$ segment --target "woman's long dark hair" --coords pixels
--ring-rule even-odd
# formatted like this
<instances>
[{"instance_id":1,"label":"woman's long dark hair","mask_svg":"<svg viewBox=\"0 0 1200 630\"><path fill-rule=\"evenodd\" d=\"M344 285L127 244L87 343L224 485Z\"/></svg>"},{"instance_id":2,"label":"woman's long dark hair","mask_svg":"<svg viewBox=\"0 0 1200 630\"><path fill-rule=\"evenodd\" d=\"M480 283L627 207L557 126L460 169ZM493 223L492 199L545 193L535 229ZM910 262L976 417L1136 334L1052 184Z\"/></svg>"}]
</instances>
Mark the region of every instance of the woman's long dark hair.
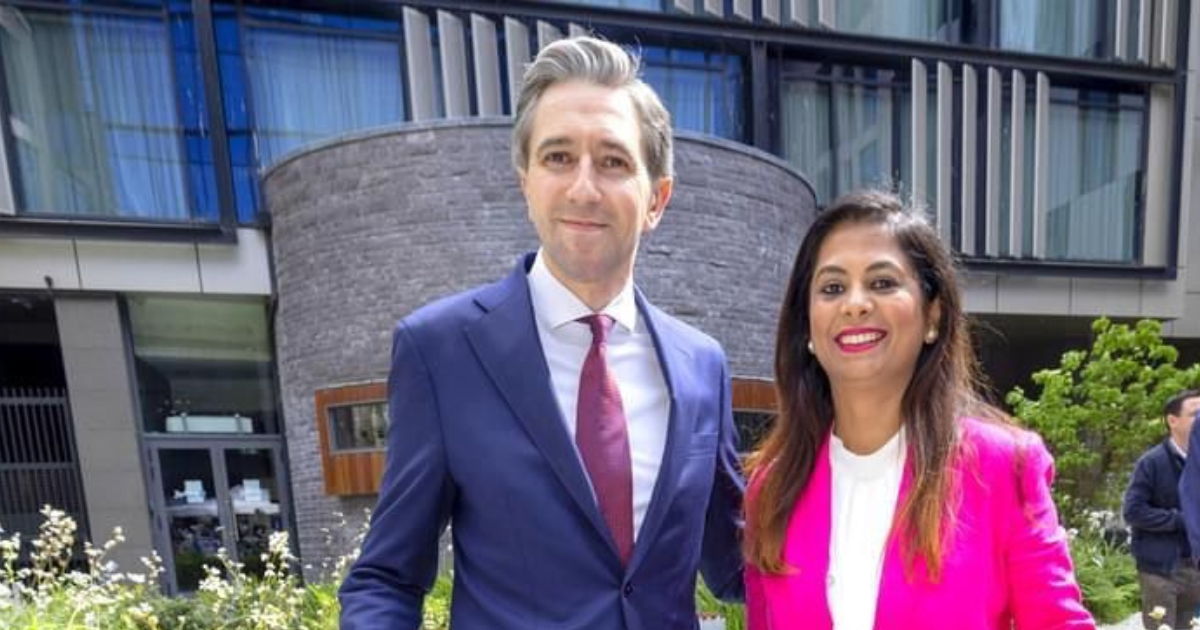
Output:
<instances>
[{"instance_id":1,"label":"woman's long dark hair","mask_svg":"<svg viewBox=\"0 0 1200 630\"><path fill-rule=\"evenodd\" d=\"M958 274L952 253L929 224L893 194L866 190L844 195L818 216L804 238L796 258L779 319L775 361L779 414L769 434L748 463L752 490L747 506L745 551L748 562L762 571L776 575L787 571L782 554L789 518L813 471L820 447L830 431L835 414L828 377L814 355L808 352L811 284L820 247L833 229L846 224L870 224L886 226L907 258L919 282L925 309L937 299L941 310L935 341L922 346L912 377L902 399L902 420L910 446L909 463L913 471L912 487L892 530L901 537L901 548L910 573L918 556L924 559L930 579L938 580L948 523L953 523L951 464L958 448L958 417L967 413L1000 419L1004 415L982 402L977 393L977 365L963 310Z\"/></svg>"}]
</instances>

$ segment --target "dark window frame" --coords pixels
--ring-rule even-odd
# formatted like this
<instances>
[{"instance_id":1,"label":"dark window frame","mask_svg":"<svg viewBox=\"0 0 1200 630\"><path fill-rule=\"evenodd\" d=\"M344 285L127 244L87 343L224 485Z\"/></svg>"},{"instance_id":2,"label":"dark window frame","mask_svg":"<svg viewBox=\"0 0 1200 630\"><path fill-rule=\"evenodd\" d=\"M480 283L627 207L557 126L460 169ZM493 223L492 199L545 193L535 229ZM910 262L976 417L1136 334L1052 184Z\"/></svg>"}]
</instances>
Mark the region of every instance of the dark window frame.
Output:
<instances>
[{"instance_id":1,"label":"dark window frame","mask_svg":"<svg viewBox=\"0 0 1200 630\"><path fill-rule=\"evenodd\" d=\"M384 408L384 416L390 425L387 413L388 402L386 398L375 400L370 400L365 397L360 400L330 403L325 404L324 413L329 433L329 454L334 455L339 455L386 452L386 435L387 425L385 425L385 432L382 444L378 446L344 447L338 445L336 436L340 433L337 429L337 419L332 412L342 409L351 410L357 407L380 406Z\"/></svg>"},{"instance_id":2,"label":"dark window frame","mask_svg":"<svg viewBox=\"0 0 1200 630\"><path fill-rule=\"evenodd\" d=\"M197 60L200 64L204 106L208 114L206 124L213 143L213 166L217 184L217 221L194 220L204 212L194 206L193 182L188 171L191 165L183 135L178 140L185 159L183 177L187 201L193 221L163 221L139 217L113 217L40 212L34 215L20 211L26 200L18 198L20 192L15 159L10 159L9 175L14 193L15 215L0 215L0 233L20 237L72 237L166 242L237 243L236 216L230 203L232 193L228 178L228 155L222 156L218 139L223 136L224 125L214 125L214 118L220 111L219 95L207 86L215 85L211 80L209 62L215 63L212 53L211 16L208 0L192 0L191 15L195 31ZM91 5L63 4L30 0L10 0L9 6L68 15L110 15L159 18L170 42L174 40L171 27L172 9L170 2L164 0L157 9L121 6L117 4ZM11 99L6 80L0 83L0 112L6 121L11 111ZM180 84L176 69L175 46L170 45L169 69L173 89L178 92ZM3 148L10 157L15 156L15 142L8 124L4 124ZM183 104L176 98L174 105L178 114Z\"/></svg>"}]
</instances>

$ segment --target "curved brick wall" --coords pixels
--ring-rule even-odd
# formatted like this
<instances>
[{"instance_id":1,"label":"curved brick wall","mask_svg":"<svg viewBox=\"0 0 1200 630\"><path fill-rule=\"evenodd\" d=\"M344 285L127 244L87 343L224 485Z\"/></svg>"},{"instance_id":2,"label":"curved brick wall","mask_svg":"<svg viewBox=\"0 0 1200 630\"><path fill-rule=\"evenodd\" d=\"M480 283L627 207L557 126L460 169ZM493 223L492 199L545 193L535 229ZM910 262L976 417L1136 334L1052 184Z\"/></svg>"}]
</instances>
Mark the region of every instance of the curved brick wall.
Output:
<instances>
[{"instance_id":1,"label":"curved brick wall","mask_svg":"<svg viewBox=\"0 0 1200 630\"><path fill-rule=\"evenodd\" d=\"M386 378L390 353L390 334L395 321L428 301L506 275L520 254L537 246L509 160L509 121L473 119L391 128L331 141L291 156L266 173L263 188L272 219L272 249L277 281L276 343L301 550L305 562L316 566L327 552L321 528L334 526L338 510L354 520L374 498L341 499L324 495L314 408L314 391L333 385ZM725 345L735 377L770 377L775 318L795 250L815 211L814 193L802 178L778 159L739 144L681 133L676 142L677 181L674 196L657 231L643 241L637 272L638 284L655 304L714 336Z\"/></svg>"}]
</instances>

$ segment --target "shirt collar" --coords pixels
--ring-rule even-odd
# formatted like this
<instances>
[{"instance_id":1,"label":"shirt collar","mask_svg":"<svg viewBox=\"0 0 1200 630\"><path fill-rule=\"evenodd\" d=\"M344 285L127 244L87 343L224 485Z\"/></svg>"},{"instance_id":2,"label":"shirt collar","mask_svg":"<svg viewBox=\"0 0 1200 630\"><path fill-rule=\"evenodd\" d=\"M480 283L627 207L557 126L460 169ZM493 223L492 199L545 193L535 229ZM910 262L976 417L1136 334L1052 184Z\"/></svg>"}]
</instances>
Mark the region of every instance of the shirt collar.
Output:
<instances>
[{"instance_id":1,"label":"shirt collar","mask_svg":"<svg viewBox=\"0 0 1200 630\"><path fill-rule=\"evenodd\" d=\"M546 328L554 330L594 312L552 274L545 263L543 250L539 249L533 265L527 275L535 316ZM615 322L629 332L635 332L638 320L638 314L631 277L609 304L599 311L613 318Z\"/></svg>"},{"instance_id":2,"label":"shirt collar","mask_svg":"<svg viewBox=\"0 0 1200 630\"><path fill-rule=\"evenodd\" d=\"M1167 440L1175 453L1181 457L1185 459L1187 458L1187 452L1178 444L1176 442L1174 438L1169 436Z\"/></svg>"}]
</instances>

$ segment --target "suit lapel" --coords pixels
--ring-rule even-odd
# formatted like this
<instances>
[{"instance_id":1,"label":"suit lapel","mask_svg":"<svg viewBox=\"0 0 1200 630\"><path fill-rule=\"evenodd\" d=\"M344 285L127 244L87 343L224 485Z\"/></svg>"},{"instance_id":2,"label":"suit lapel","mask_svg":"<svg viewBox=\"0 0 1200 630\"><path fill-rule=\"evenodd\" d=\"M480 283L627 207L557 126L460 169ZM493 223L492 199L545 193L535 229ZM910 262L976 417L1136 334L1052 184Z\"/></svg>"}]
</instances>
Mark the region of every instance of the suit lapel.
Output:
<instances>
[{"instance_id":1,"label":"suit lapel","mask_svg":"<svg viewBox=\"0 0 1200 630\"><path fill-rule=\"evenodd\" d=\"M571 497L612 550L614 560L620 557L594 500L590 486L564 425L563 417L553 394L549 372L538 336L525 273L532 260L531 254L504 280L479 295L475 300L486 312L481 318L467 327L465 333L482 366Z\"/></svg>"},{"instance_id":2,"label":"suit lapel","mask_svg":"<svg viewBox=\"0 0 1200 630\"><path fill-rule=\"evenodd\" d=\"M646 301L640 291L635 291L635 299L652 337L669 395L668 433L662 460L648 509L639 533L628 568L630 573L638 566L653 545L661 527L678 483L681 460L695 430L696 414L692 392L698 387L692 380L692 372L688 369L692 359L689 352L677 344L679 336L670 334L671 323Z\"/></svg>"}]
</instances>

